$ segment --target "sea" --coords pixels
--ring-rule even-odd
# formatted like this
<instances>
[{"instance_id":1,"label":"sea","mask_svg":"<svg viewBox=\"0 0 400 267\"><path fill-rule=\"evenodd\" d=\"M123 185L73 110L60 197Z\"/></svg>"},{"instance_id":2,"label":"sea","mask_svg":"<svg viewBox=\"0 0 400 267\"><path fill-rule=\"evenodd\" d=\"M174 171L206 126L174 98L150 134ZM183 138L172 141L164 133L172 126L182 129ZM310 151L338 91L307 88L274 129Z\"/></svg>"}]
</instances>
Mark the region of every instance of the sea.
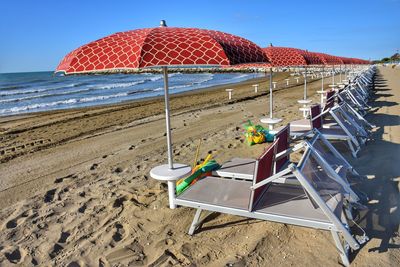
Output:
<instances>
[{"instance_id":1,"label":"sea","mask_svg":"<svg viewBox=\"0 0 400 267\"><path fill-rule=\"evenodd\" d=\"M125 101L141 99L163 95L163 76L160 74L120 74L104 75L72 76L56 76L51 72L31 72L27 73L0 73L0 116L54 110L75 108L118 103ZM212 86L239 82L254 78L261 77L262 74L252 73L202 73L194 74L172 73L169 76L169 90L170 94L174 94L183 92L196 90Z\"/></svg>"}]
</instances>

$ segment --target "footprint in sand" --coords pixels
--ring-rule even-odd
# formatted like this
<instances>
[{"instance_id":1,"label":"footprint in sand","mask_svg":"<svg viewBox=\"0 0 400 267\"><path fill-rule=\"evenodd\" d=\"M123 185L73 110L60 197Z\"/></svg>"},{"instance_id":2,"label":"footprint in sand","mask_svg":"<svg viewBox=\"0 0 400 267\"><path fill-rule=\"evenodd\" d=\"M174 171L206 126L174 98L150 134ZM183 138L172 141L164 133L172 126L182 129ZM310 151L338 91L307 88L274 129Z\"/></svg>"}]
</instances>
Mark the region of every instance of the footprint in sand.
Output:
<instances>
[{"instance_id":1,"label":"footprint in sand","mask_svg":"<svg viewBox=\"0 0 400 267\"><path fill-rule=\"evenodd\" d=\"M125 231L122 224L118 223L116 223L115 226L116 231L115 232L112 237L112 238L115 242L119 242L120 241L124 238L125 232Z\"/></svg>"},{"instance_id":2,"label":"footprint in sand","mask_svg":"<svg viewBox=\"0 0 400 267\"><path fill-rule=\"evenodd\" d=\"M85 202L78 210L79 213L84 213L87 208L87 204Z\"/></svg>"},{"instance_id":3,"label":"footprint in sand","mask_svg":"<svg viewBox=\"0 0 400 267\"><path fill-rule=\"evenodd\" d=\"M51 259L55 258L63 249L64 248L60 245L56 243L53 248L53 249L49 254L49 255Z\"/></svg>"},{"instance_id":4,"label":"footprint in sand","mask_svg":"<svg viewBox=\"0 0 400 267\"><path fill-rule=\"evenodd\" d=\"M54 200L54 197L57 189L52 189L48 191L47 191L45 195L44 196L44 202L47 203L48 203Z\"/></svg>"},{"instance_id":5,"label":"footprint in sand","mask_svg":"<svg viewBox=\"0 0 400 267\"><path fill-rule=\"evenodd\" d=\"M117 167L112 171L115 173L119 173L123 172L123 168L119 167Z\"/></svg>"},{"instance_id":6,"label":"footprint in sand","mask_svg":"<svg viewBox=\"0 0 400 267\"><path fill-rule=\"evenodd\" d=\"M91 165L93 166L90 167L90 170L94 170L97 169L98 165L99 164L95 163Z\"/></svg>"},{"instance_id":7,"label":"footprint in sand","mask_svg":"<svg viewBox=\"0 0 400 267\"><path fill-rule=\"evenodd\" d=\"M6 228L8 229L12 229L17 227L21 222L21 220L28 217L29 216L33 214L32 210L28 210L23 212L22 213L13 219L9 220L6 224Z\"/></svg>"},{"instance_id":8,"label":"footprint in sand","mask_svg":"<svg viewBox=\"0 0 400 267\"><path fill-rule=\"evenodd\" d=\"M123 206L123 204L127 199L127 197L125 196L118 198L114 201L113 206L114 208L118 208Z\"/></svg>"},{"instance_id":9,"label":"footprint in sand","mask_svg":"<svg viewBox=\"0 0 400 267\"><path fill-rule=\"evenodd\" d=\"M60 237L58 241L58 243L66 243L67 239L69 238L70 234L69 232L61 232Z\"/></svg>"},{"instance_id":10,"label":"footprint in sand","mask_svg":"<svg viewBox=\"0 0 400 267\"><path fill-rule=\"evenodd\" d=\"M11 263L17 264L21 262L23 259L25 255L24 251L19 248L17 248L12 251L4 253L8 261Z\"/></svg>"},{"instance_id":11,"label":"footprint in sand","mask_svg":"<svg viewBox=\"0 0 400 267\"><path fill-rule=\"evenodd\" d=\"M143 251L143 247L136 241L130 245L122 247L123 248L118 248L107 255L106 254L106 259L107 263L113 266L117 265L122 261L124 261L128 262L128 266L141 266L147 263L146 258L146 256Z\"/></svg>"}]
</instances>

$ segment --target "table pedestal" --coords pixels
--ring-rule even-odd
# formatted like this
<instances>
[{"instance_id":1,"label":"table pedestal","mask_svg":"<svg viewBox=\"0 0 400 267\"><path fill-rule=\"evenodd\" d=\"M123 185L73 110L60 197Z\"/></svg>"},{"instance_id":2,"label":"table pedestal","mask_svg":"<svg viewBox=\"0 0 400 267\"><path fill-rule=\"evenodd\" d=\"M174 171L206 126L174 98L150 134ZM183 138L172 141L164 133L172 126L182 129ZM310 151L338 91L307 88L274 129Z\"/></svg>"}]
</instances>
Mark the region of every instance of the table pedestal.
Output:
<instances>
[{"instance_id":1,"label":"table pedestal","mask_svg":"<svg viewBox=\"0 0 400 267\"><path fill-rule=\"evenodd\" d=\"M174 202L175 196L175 185L177 180L184 177L188 176L191 172L191 167L187 165L183 164L175 163L173 165L173 169L170 169L168 164L158 166L153 168L150 172L150 176L155 179L161 181L167 181L168 186L169 206L172 209L176 208L176 206Z\"/></svg>"}]
</instances>

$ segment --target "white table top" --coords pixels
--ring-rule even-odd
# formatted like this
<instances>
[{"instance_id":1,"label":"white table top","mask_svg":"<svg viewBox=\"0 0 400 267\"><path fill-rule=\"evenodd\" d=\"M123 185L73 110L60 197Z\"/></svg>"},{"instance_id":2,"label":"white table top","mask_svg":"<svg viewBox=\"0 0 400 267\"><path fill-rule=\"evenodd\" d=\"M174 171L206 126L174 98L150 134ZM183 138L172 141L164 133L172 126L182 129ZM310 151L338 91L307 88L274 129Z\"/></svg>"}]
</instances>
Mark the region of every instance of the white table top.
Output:
<instances>
[{"instance_id":1,"label":"white table top","mask_svg":"<svg viewBox=\"0 0 400 267\"><path fill-rule=\"evenodd\" d=\"M296 101L300 104L308 104L312 102L312 100L308 99L303 100L305 99L303 99L301 100Z\"/></svg>"},{"instance_id":2,"label":"white table top","mask_svg":"<svg viewBox=\"0 0 400 267\"><path fill-rule=\"evenodd\" d=\"M175 168L171 169L169 168L168 164L157 166L151 169L150 172L150 176L155 179L157 180L166 181L175 181L181 178L188 176L191 172L191 167L187 165L184 164L174 163L173 166Z\"/></svg>"},{"instance_id":3,"label":"white table top","mask_svg":"<svg viewBox=\"0 0 400 267\"><path fill-rule=\"evenodd\" d=\"M276 124L282 121L282 119L275 118L271 118L266 117L262 118L260 120L261 123L269 124L274 125L272 124Z\"/></svg>"}]
</instances>

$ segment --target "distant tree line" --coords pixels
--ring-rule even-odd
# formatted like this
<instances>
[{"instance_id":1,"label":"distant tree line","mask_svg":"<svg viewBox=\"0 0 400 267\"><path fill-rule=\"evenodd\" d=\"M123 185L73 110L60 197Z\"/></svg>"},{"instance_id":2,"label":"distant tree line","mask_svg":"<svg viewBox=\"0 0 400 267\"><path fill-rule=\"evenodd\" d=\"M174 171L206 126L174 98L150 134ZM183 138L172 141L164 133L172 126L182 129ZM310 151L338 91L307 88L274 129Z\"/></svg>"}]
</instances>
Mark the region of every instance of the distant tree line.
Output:
<instances>
[{"instance_id":1,"label":"distant tree line","mask_svg":"<svg viewBox=\"0 0 400 267\"><path fill-rule=\"evenodd\" d=\"M400 61L400 54L398 53L396 53L390 57L386 57L381 59L382 60L374 60L373 63L399 63Z\"/></svg>"}]
</instances>

